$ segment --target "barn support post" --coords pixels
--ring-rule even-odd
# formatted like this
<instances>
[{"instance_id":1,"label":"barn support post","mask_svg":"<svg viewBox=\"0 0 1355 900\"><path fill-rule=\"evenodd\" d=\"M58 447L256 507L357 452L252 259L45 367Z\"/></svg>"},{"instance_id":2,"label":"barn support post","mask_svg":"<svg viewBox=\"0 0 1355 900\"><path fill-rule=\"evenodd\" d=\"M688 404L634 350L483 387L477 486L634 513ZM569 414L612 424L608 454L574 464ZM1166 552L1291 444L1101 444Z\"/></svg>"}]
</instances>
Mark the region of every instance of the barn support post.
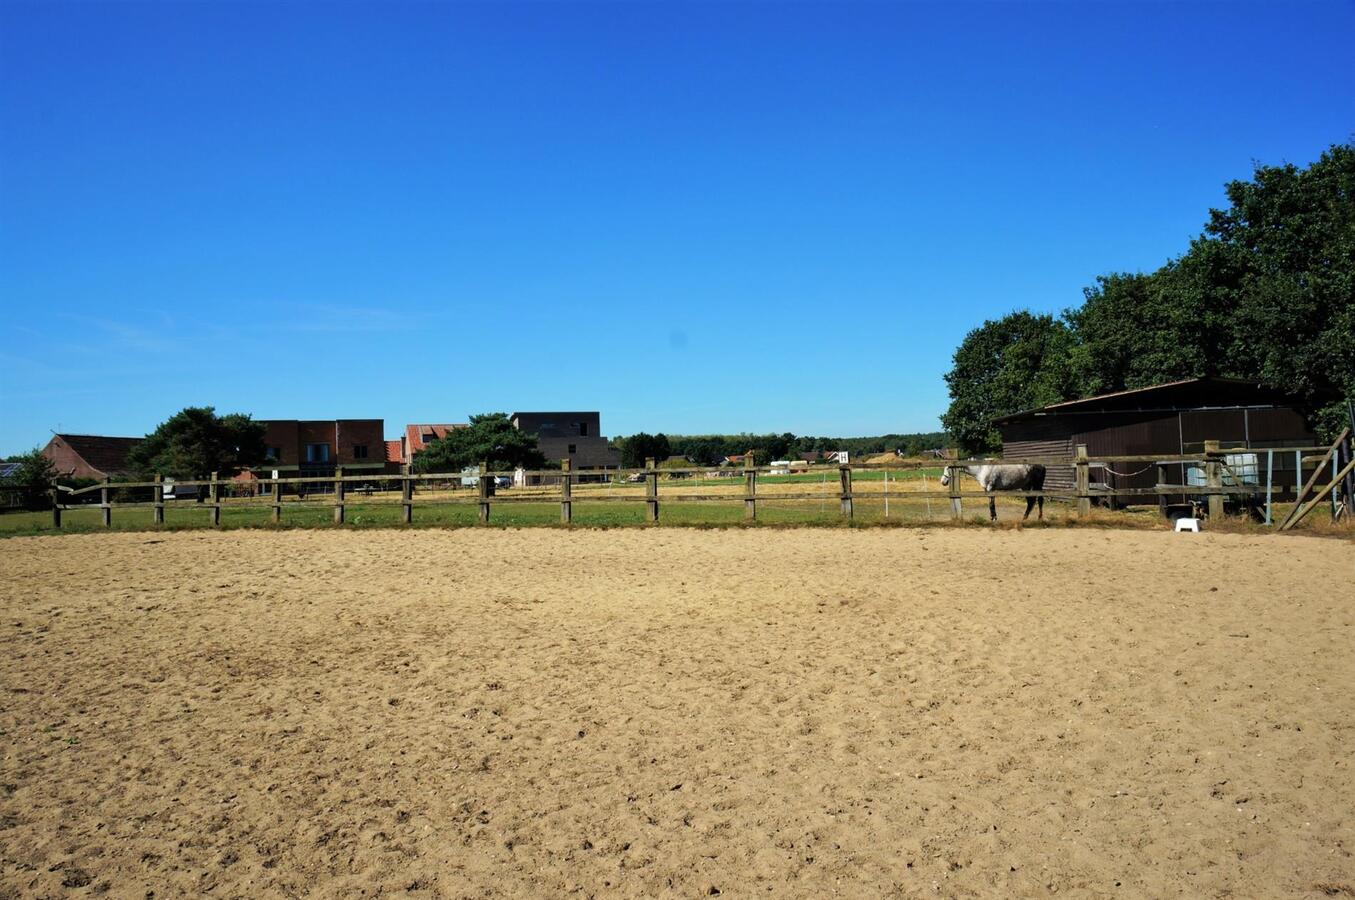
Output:
<instances>
[{"instance_id":1,"label":"barn support post","mask_svg":"<svg viewBox=\"0 0 1355 900\"><path fill-rule=\"evenodd\" d=\"M851 519L854 515L852 484L852 474L850 465L843 464L839 466L841 514L844 518Z\"/></svg>"},{"instance_id":2,"label":"barn support post","mask_svg":"<svg viewBox=\"0 0 1355 900\"><path fill-rule=\"evenodd\" d=\"M57 529L62 529L62 511L59 500L59 494L57 488L53 487L49 491L52 508L52 515L53 527Z\"/></svg>"},{"instance_id":3,"label":"barn support post","mask_svg":"<svg viewBox=\"0 0 1355 900\"><path fill-rule=\"evenodd\" d=\"M1216 440L1206 440L1204 444L1205 462L1205 476L1207 496L1207 509L1209 518L1214 521L1220 521L1224 514L1224 495L1219 492L1222 487L1222 463L1220 455L1220 442Z\"/></svg>"},{"instance_id":4,"label":"barn support post","mask_svg":"<svg viewBox=\"0 0 1355 900\"><path fill-rule=\"evenodd\" d=\"M1087 445L1083 444L1077 444L1075 450L1075 487L1077 498L1077 513L1079 517L1086 517L1090 515L1091 506L1090 487L1090 476Z\"/></svg>"},{"instance_id":5,"label":"barn support post","mask_svg":"<svg viewBox=\"0 0 1355 900\"><path fill-rule=\"evenodd\" d=\"M1272 500L1274 449L1267 449L1267 455L1265 511L1264 518L1264 523L1267 527L1272 524Z\"/></svg>"},{"instance_id":6,"label":"barn support post","mask_svg":"<svg viewBox=\"0 0 1355 900\"><path fill-rule=\"evenodd\" d=\"M1304 481L1303 477L1302 458L1302 452L1298 450L1294 451L1295 466L1296 468L1294 489L1297 496L1302 488Z\"/></svg>"},{"instance_id":7,"label":"barn support post","mask_svg":"<svg viewBox=\"0 0 1355 900\"><path fill-rule=\"evenodd\" d=\"M1348 522L1355 517L1355 475L1347 474L1344 485L1345 493L1345 514ZM1355 443L1348 433L1343 442L1345 462L1349 463L1355 459ZM1346 403L1350 429L1355 430L1355 400L1348 399Z\"/></svg>"},{"instance_id":8,"label":"barn support post","mask_svg":"<svg viewBox=\"0 0 1355 900\"><path fill-rule=\"evenodd\" d=\"M756 495L757 475L754 456L750 451L744 455L744 479L745 483L744 502L745 511L744 516L745 520L750 521L756 520L756 508L757 504Z\"/></svg>"},{"instance_id":9,"label":"barn support post","mask_svg":"<svg viewBox=\"0 0 1355 900\"><path fill-rule=\"evenodd\" d=\"M479 471L477 480L478 502L478 522L487 525L490 521L490 479L488 475L488 468L487 461L482 461L479 466Z\"/></svg>"},{"instance_id":10,"label":"barn support post","mask_svg":"<svg viewBox=\"0 0 1355 900\"><path fill-rule=\"evenodd\" d=\"M334 482L335 502L333 513L333 520L335 524L344 524L345 518L345 484L343 480L343 467L336 467L336 473Z\"/></svg>"},{"instance_id":11,"label":"barn support post","mask_svg":"<svg viewBox=\"0 0 1355 900\"><path fill-rule=\"evenodd\" d=\"M1159 462L1156 466L1156 484L1158 492L1158 502L1160 514L1165 518L1168 510L1168 495L1162 491L1167 483L1167 466Z\"/></svg>"},{"instance_id":12,"label":"barn support post","mask_svg":"<svg viewBox=\"0 0 1355 900\"><path fill-rule=\"evenodd\" d=\"M963 515L962 508L960 477L965 470L961 467L955 466L950 468L949 488L951 511L951 517L953 521L960 521Z\"/></svg>"},{"instance_id":13,"label":"barn support post","mask_svg":"<svg viewBox=\"0 0 1355 900\"><path fill-rule=\"evenodd\" d=\"M282 498L283 486L280 478L275 477L272 481L273 500L272 513L272 520L273 524L280 524L282 520Z\"/></svg>"},{"instance_id":14,"label":"barn support post","mask_svg":"<svg viewBox=\"0 0 1355 900\"><path fill-rule=\"evenodd\" d=\"M164 499L163 476L159 474L154 475L153 500L153 524L160 525L164 523Z\"/></svg>"},{"instance_id":15,"label":"barn support post","mask_svg":"<svg viewBox=\"0 0 1355 900\"><path fill-rule=\"evenodd\" d=\"M567 457L561 460L561 523L567 525L572 523L572 460Z\"/></svg>"},{"instance_id":16,"label":"barn support post","mask_svg":"<svg viewBox=\"0 0 1355 900\"><path fill-rule=\"evenodd\" d=\"M111 526L111 518L110 487L109 489L110 478L105 476L100 492L100 501L102 525L107 528Z\"/></svg>"},{"instance_id":17,"label":"barn support post","mask_svg":"<svg viewBox=\"0 0 1355 900\"><path fill-rule=\"evenodd\" d=\"M212 526L217 527L221 526L221 511L218 472L213 471L211 475L209 490L210 506L210 516Z\"/></svg>"},{"instance_id":18,"label":"barn support post","mask_svg":"<svg viewBox=\"0 0 1355 900\"><path fill-rule=\"evenodd\" d=\"M646 520L651 523L657 523L659 519L658 486L658 475L655 458L648 456L645 460L646 478Z\"/></svg>"},{"instance_id":19,"label":"barn support post","mask_svg":"<svg viewBox=\"0 0 1355 900\"><path fill-rule=\"evenodd\" d=\"M412 524L412 481L410 477L410 464L403 464L401 470L402 524Z\"/></svg>"}]
</instances>

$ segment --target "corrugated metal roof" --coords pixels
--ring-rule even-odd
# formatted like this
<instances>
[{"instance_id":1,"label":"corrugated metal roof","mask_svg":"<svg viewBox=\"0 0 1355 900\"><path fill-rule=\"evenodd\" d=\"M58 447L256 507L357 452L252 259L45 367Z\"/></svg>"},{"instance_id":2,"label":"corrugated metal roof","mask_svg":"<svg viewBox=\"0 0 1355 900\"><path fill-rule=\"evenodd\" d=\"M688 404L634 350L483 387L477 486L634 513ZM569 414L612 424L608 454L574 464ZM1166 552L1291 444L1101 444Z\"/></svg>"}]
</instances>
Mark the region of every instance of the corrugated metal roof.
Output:
<instances>
[{"instance_id":1,"label":"corrugated metal roof","mask_svg":"<svg viewBox=\"0 0 1355 900\"><path fill-rule=\"evenodd\" d=\"M1250 390L1254 395L1253 405L1273 405L1285 400L1280 392L1249 380L1212 376L1184 379L1062 402L992 418L996 425L1028 417L1115 409L1120 410L1133 408L1133 399L1148 400L1156 393L1162 396L1156 405L1166 409L1182 409L1211 406L1225 406L1233 408L1251 404L1238 402L1242 393ZM1206 390L1214 388L1233 395L1227 402L1219 404L1199 402L1196 398L1183 403L1170 401L1170 395L1193 394L1192 388Z\"/></svg>"}]
</instances>

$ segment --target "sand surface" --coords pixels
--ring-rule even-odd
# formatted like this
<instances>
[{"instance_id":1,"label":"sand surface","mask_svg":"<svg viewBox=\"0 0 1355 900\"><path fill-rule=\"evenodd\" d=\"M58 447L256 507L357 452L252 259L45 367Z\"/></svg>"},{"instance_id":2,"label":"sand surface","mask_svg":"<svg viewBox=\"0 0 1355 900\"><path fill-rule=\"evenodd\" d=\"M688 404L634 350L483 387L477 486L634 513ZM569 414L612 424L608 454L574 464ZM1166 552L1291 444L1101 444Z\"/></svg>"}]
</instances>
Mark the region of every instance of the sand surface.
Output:
<instances>
[{"instance_id":1,"label":"sand surface","mask_svg":"<svg viewBox=\"0 0 1355 900\"><path fill-rule=\"evenodd\" d=\"M1151 896L1355 896L1355 544L1309 538L1089 530L630 530L314 531L84 535L0 540L0 896L368 896L389 892L418 897L597 896Z\"/></svg>"}]
</instances>

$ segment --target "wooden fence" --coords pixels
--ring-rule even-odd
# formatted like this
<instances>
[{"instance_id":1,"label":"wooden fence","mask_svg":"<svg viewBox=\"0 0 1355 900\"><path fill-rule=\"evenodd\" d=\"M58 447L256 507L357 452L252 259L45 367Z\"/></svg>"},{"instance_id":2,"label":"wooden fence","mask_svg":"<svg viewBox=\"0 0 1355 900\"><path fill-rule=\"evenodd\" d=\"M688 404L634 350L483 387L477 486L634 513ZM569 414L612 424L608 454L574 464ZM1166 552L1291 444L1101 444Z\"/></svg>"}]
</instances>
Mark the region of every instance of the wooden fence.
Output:
<instances>
[{"instance_id":1,"label":"wooden fence","mask_svg":"<svg viewBox=\"0 0 1355 900\"><path fill-rule=\"evenodd\" d=\"M1072 459L919 461L907 460L880 464L858 463L837 465L836 492L819 491L759 493L759 476L785 474L785 470L745 463L741 471L742 493L660 492L661 477L706 476L712 467L658 468L650 458L644 469L608 470L606 474L618 480L643 479L644 494L621 495L575 494L576 478L597 478L598 471L574 472L567 459L556 469L509 472L492 471L482 464L473 476L462 473L413 473L407 465L400 473L345 475L341 467L331 476L261 478L249 484L268 488L268 499L258 505L272 507L271 522L282 523L284 508L300 505L315 508L315 501L285 500L286 490L316 486L332 498L333 522L345 523L350 487L382 484L399 486L402 524L414 523L415 486L474 480L474 500L429 499L424 505L475 502L479 523L491 523L493 507L500 504L558 502L561 523L571 523L577 502L644 502L644 521L658 524L662 504L669 502L743 503L745 520L757 520L759 503L837 499L842 518L853 519L857 498L879 499L879 493L854 491L852 473L873 470L892 472L1001 463L1067 464L1075 469L1075 488L1071 491L1017 491L1013 495L1045 497L1072 502L1079 516L1088 516L1095 498L1139 502L1148 497L1165 504L1167 497L1200 498L1212 518L1223 516L1227 497L1263 499L1268 523L1272 496L1286 489L1272 485L1268 473L1266 485L1225 484L1226 456L1240 452L1264 454L1266 450L1220 450L1218 442L1208 442L1198 455L1090 457L1081 444ZM58 488L51 491L53 525L60 529L64 510L88 508L93 504L75 502L80 496L98 492L103 526L111 526L114 508L151 508L153 524L164 524L166 483L158 476L153 481L128 483L108 481L80 489ZM1092 467L1128 462L1156 464L1159 482L1152 488L1108 488L1091 483ZM214 473L208 479L172 481L175 489L191 487L207 490L207 497L192 506L205 511L212 526L220 526L224 489L239 485ZM946 490L905 491L896 500L948 500L951 519L962 519L965 499L990 498L986 492L962 489L961 478L952 478ZM515 475L558 482L558 494L501 495L495 489L495 478ZM1165 484L1166 467L1183 463L1199 465L1204 471L1204 485ZM151 490L150 502L114 501L114 493ZM1273 451L1298 453L1326 449L1318 447ZM1304 463L1318 458L1302 457Z\"/></svg>"}]
</instances>

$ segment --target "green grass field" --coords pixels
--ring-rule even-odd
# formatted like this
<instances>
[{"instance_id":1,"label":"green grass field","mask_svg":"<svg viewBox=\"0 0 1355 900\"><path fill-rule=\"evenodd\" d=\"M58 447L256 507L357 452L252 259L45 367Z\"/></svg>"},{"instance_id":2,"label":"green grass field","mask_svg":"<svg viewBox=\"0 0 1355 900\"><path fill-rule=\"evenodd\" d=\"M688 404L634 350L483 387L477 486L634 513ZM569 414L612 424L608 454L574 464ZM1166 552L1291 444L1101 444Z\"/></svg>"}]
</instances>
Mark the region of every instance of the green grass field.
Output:
<instances>
[{"instance_id":1,"label":"green grass field","mask_svg":"<svg viewBox=\"0 0 1355 900\"><path fill-rule=\"evenodd\" d=\"M222 528L275 527L333 527L333 506L325 499L284 506L282 526L273 526L268 501L226 503L222 510ZM883 499L857 497L854 506L853 524L879 524L949 521L949 505L943 500L924 501L891 497L887 517ZM805 501L780 501L773 494L759 499L756 525L845 525L836 497ZM743 501L734 494L728 502L660 500L660 524L695 526L745 526ZM210 528L210 511L191 502L166 503L164 526L154 526L151 507L113 508L111 531L135 531L163 529ZM640 502L575 497L572 522L579 526L608 527L644 524L645 504ZM506 527L559 525L559 502L517 502L498 502L492 506L491 525ZM472 501L415 501L413 527L460 527L477 525L477 507ZM400 527L400 504L390 501L349 501L346 505L346 527ZM0 513L0 537L54 533L51 511ZM97 506L64 510L62 531L72 533L105 531ZM978 501L966 505L966 516L986 521L986 512ZM1065 515L1051 503L1046 509L1046 518L1058 519ZM1017 518L1011 511L1003 503L1003 519Z\"/></svg>"}]
</instances>

